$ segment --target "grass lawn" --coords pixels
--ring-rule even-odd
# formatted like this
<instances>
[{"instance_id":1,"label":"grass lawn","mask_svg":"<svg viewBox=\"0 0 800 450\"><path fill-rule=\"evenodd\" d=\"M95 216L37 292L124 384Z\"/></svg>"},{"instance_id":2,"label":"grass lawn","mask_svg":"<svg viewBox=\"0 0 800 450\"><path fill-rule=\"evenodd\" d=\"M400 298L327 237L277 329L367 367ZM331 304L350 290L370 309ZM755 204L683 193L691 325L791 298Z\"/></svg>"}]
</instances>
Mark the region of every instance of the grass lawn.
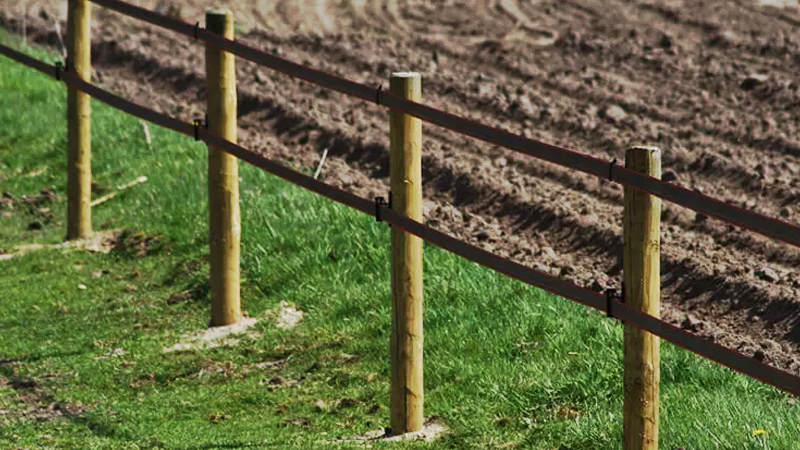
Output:
<instances>
[{"instance_id":1,"label":"grass lawn","mask_svg":"<svg viewBox=\"0 0 800 450\"><path fill-rule=\"evenodd\" d=\"M128 229L122 246L108 254L49 248L0 262L0 449L209 449L326 447L319 440L356 436L388 426L390 300L389 281L389 227L365 215L333 203L243 164L241 174L243 229L243 307L251 317L266 318L255 327L262 337L241 336L239 345L202 350L164 353L185 334L205 329L209 319L205 146L177 134L151 126L152 146L146 145L141 122L95 102L93 106L93 173L99 187L116 186L146 175L150 180L93 209L95 230ZM435 443L376 443L375 448L620 449L622 428L622 326L584 307L539 291L426 245L425 278L425 415L440 417L451 431ZM800 439L800 408L790 396L664 342L663 346L661 449L794 449ZM40 205L51 213L19 204L0 212L0 247L8 252L21 244L59 244L65 233L66 90L61 84L0 56L0 190L19 198L49 188L58 195L54 203ZM273 315L283 301L306 312L305 320L291 330L277 328ZM25 51L52 62L56 57L28 47ZM41 230L27 231L34 220L44 225ZM259 363L284 361L262 369ZM2 42L17 41L3 33Z\"/></svg>"}]
</instances>

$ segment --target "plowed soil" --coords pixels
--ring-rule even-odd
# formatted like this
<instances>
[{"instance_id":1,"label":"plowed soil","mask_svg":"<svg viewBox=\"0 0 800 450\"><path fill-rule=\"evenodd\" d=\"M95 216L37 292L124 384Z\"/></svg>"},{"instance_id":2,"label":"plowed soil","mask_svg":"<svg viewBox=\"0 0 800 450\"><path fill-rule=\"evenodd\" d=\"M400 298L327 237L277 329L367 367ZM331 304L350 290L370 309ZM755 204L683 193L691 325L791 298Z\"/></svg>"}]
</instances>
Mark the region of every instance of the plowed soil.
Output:
<instances>
[{"instance_id":1,"label":"plowed soil","mask_svg":"<svg viewBox=\"0 0 800 450\"><path fill-rule=\"evenodd\" d=\"M436 107L520 134L604 158L622 160L629 145L655 145L662 149L664 178L748 209L796 223L800 220L800 89L800 7L793 1L569 0L543 1L491 0L231 0L243 42L304 64L376 86L387 83L392 71L422 71L424 101ZM431 225L500 254L599 291L621 282L621 187L430 126L424 126L425 216ZM662 316L667 320L772 365L800 374L798 313L800 302L799 250L666 203L662 215ZM238 63L240 143L294 166L315 169L325 148L329 150L321 178L365 197L388 192L388 111L242 61ZM93 37L95 81L138 102L187 120L201 116L205 99L203 47L191 40L135 22L96 7ZM23 13L28 40L59 48L55 22L64 30L64 3L56 0L3 0L0 25L21 31ZM201 20L209 0L187 0L180 8L145 0L133 3L176 15L191 23Z\"/></svg>"}]
</instances>

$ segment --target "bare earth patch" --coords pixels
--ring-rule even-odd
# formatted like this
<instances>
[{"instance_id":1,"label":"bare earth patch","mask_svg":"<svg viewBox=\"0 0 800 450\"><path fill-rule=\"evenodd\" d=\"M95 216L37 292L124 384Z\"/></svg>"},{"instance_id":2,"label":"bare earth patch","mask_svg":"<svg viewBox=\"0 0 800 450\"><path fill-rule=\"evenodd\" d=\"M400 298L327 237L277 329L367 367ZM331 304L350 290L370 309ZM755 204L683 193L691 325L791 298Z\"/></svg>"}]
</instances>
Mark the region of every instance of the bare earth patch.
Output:
<instances>
[{"instance_id":1,"label":"bare earth patch","mask_svg":"<svg viewBox=\"0 0 800 450\"><path fill-rule=\"evenodd\" d=\"M243 317L240 321L233 325L209 328L193 335L183 335L181 341L173 346L164 348L164 352L207 349L222 346L233 346L238 345L239 339L228 337L237 334L245 333L252 338L262 337L262 333L247 330L255 325L260 319ZM270 310L265 313L269 317L276 316L276 327L283 330L293 328L303 320L304 312L292 306L285 302L281 302L277 311Z\"/></svg>"},{"instance_id":2,"label":"bare earth patch","mask_svg":"<svg viewBox=\"0 0 800 450\"><path fill-rule=\"evenodd\" d=\"M281 302L279 306L278 317L276 325L279 329L291 329L301 322L304 316L304 312L291 306L285 302Z\"/></svg>"},{"instance_id":3,"label":"bare earth patch","mask_svg":"<svg viewBox=\"0 0 800 450\"><path fill-rule=\"evenodd\" d=\"M59 244L31 244L15 247L12 251L12 253L0 255L0 261L5 260L9 260L27 253L45 249L61 249L84 250L107 254L115 247L120 230L107 230L93 233L91 237L84 239L64 242Z\"/></svg>"},{"instance_id":4,"label":"bare earth patch","mask_svg":"<svg viewBox=\"0 0 800 450\"><path fill-rule=\"evenodd\" d=\"M195 350L207 349L222 346L233 346L239 344L239 340L228 336L244 333L253 338L261 337L261 333L246 331L257 323L259 319L253 318L243 318L238 322L229 326L211 327L194 335L182 335L182 341L170 347L164 348L164 352Z\"/></svg>"},{"instance_id":5,"label":"bare earth patch","mask_svg":"<svg viewBox=\"0 0 800 450\"><path fill-rule=\"evenodd\" d=\"M363 444L365 448L372 448L371 442L389 442L416 441L431 442L443 436L447 433L447 429L441 419L435 418L430 418L425 423L423 428L419 431L396 435L392 433L390 429L378 430L366 433L365 435L350 439L344 439L333 441L321 441L320 443L330 444L353 443L359 443Z\"/></svg>"},{"instance_id":6,"label":"bare earth patch","mask_svg":"<svg viewBox=\"0 0 800 450\"><path fill-rule=\"evenodd\" d=\"M0 403L0 427L19 421L33 421L42 422L56 419L60 417L72 417L81 416L88 410L86 406L79 403L63 403L55 402L53 396L46 393L37 380L14 377L10 379L0 376L0 392L4 389L11 389L16 394L8 399L12 403Z\"/></svg>"}]
</instances>

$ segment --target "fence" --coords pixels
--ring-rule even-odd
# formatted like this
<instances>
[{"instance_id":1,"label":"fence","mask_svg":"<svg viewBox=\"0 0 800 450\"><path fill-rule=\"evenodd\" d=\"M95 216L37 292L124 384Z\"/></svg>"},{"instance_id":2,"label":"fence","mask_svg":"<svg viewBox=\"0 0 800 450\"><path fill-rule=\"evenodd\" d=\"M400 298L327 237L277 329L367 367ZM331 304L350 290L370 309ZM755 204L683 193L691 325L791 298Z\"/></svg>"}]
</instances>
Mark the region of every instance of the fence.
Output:
<instances>
[{"instance_id":1,"label":"fence","mask_svg":"<svg viewBox=\"0 0 800 450\"><path fill-rule=\"evenodd\" d=\"M206 28L186 23L116 0L91 0L96 4L205 43L209 78L209 121L184 122L128 101L89 83L88 61L80 56L89 54L89 5L87 0L70 0L69 45L72 67L52 66L0 44L0 54L66 83L69 89L70 150L69 189L70 201L68 222L88 223L86 208L80 207L88 165L88 103L78 95L86 95L139 118L202 141L210 146L210 195L228 206L227 218L217 226L238 229L238 193L228 184L237 158L299 186L370 215L391 225L393 249L392 427L395 432L414 431L421 425L422 410L421 321L421 243L416 237L513 278L606 313L625 323L625 449L657 449L658 427L658 337L799 397L800 378L701 338L658 319L659 276L658 257L659 198L800 248L800 227L743 209L660 180L660 156L656 148L638 147L627 150L625 166L519 136L419 104L419 86L409 74L393 76L389 92L321 72L233 41L231 15L209 12ZM508 260L424 225L418 212L421 190L402 189L405 184L418 185L420 120L625 186L624 269L625 281L621 297L611 290L600 294ZM396 198L371 200L343 191L243 148L235 142L235 88L233 55L324 87L391 109L391 186ZM238 257L228 253L214 260L215 246L226 246L234 240L238 250L238 234L234 232L212 242L212 271L236 265L236 281L225 289L235 292L235 305L230 298L212 296L212 307L235 306L231 317L238 315ZM222 152L233 158L220 164ZM220 180L213 181L217 169Z\"/></svg>"}]
</instances>

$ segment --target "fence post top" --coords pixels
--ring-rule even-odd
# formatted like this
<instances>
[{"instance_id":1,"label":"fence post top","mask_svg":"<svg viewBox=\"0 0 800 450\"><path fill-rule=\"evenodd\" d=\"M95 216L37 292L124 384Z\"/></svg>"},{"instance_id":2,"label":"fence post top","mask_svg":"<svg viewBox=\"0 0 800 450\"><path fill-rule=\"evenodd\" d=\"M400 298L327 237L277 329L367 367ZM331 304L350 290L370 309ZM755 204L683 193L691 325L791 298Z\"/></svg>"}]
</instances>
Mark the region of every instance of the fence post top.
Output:
<instances>
[{"instance_id":1,"label":"fence post top","mask_svg":"<svg viewBox=\"0 0 800 450\"><path fill-rule=\"evenodd\" d=\"M233 22L234 16L232 11L226 8L220 8L218 9L210 9L206 10L206 28L210 30L219 29L223 31L226 25Z\"/></svg>"},{"instance_id":2,"label":"fence post top","mask_svg":"<svg viewBox=\"0 0 800 450\"><path fill-rule=\"evenodd\" d=\"M229 39L234 39L234 14L228 9L223 8L219 9L210 9L206 10L206 29L213 33L222 35Z\"/></svg>"},{"instance_id":3,"label":"fence post top","mask_svg":"<svg viewBox=\"0 0 800 450\"><path fill-rule=\"evenodd\" d=\"M421 74L418 72L395 72L391 74L391 78L421 78Z\"/></svg>"},{"instance_id":4,"label":"fence post top","mask_svg":"<svg viewBox=\"0 0 800 450\"><path fill-rule=\"evenodd\" d=\"M661 178L661 152L660 148L653 146L630 146L626 152L626 159L625 164L626 168L643 173L655 178Z\"/></svg>"},{"instance_id":5,"label":"fence post top","mask_svg":"<svg viewBox=\"0 0 800 450\"><path fill-rule=\"evenodd\" d=\"M635 145L628 148L628 152L636 153L641 152L651 152L655 156L660 156L661 151L659 147L653 146L639 145Z\"/></svg>"},{"instance_id":6,"label":"fence post top","mask_svg":"<svg viewBox=\"0 0 800 450\"><path fill-rule=\"evenodd\" d=\"M227 8L213 8L211 9L207 9L206 11L206 15L209 16L220 16L218 15L232 16L233 14L231 10Z\"/></svg>"}]
</instances>

